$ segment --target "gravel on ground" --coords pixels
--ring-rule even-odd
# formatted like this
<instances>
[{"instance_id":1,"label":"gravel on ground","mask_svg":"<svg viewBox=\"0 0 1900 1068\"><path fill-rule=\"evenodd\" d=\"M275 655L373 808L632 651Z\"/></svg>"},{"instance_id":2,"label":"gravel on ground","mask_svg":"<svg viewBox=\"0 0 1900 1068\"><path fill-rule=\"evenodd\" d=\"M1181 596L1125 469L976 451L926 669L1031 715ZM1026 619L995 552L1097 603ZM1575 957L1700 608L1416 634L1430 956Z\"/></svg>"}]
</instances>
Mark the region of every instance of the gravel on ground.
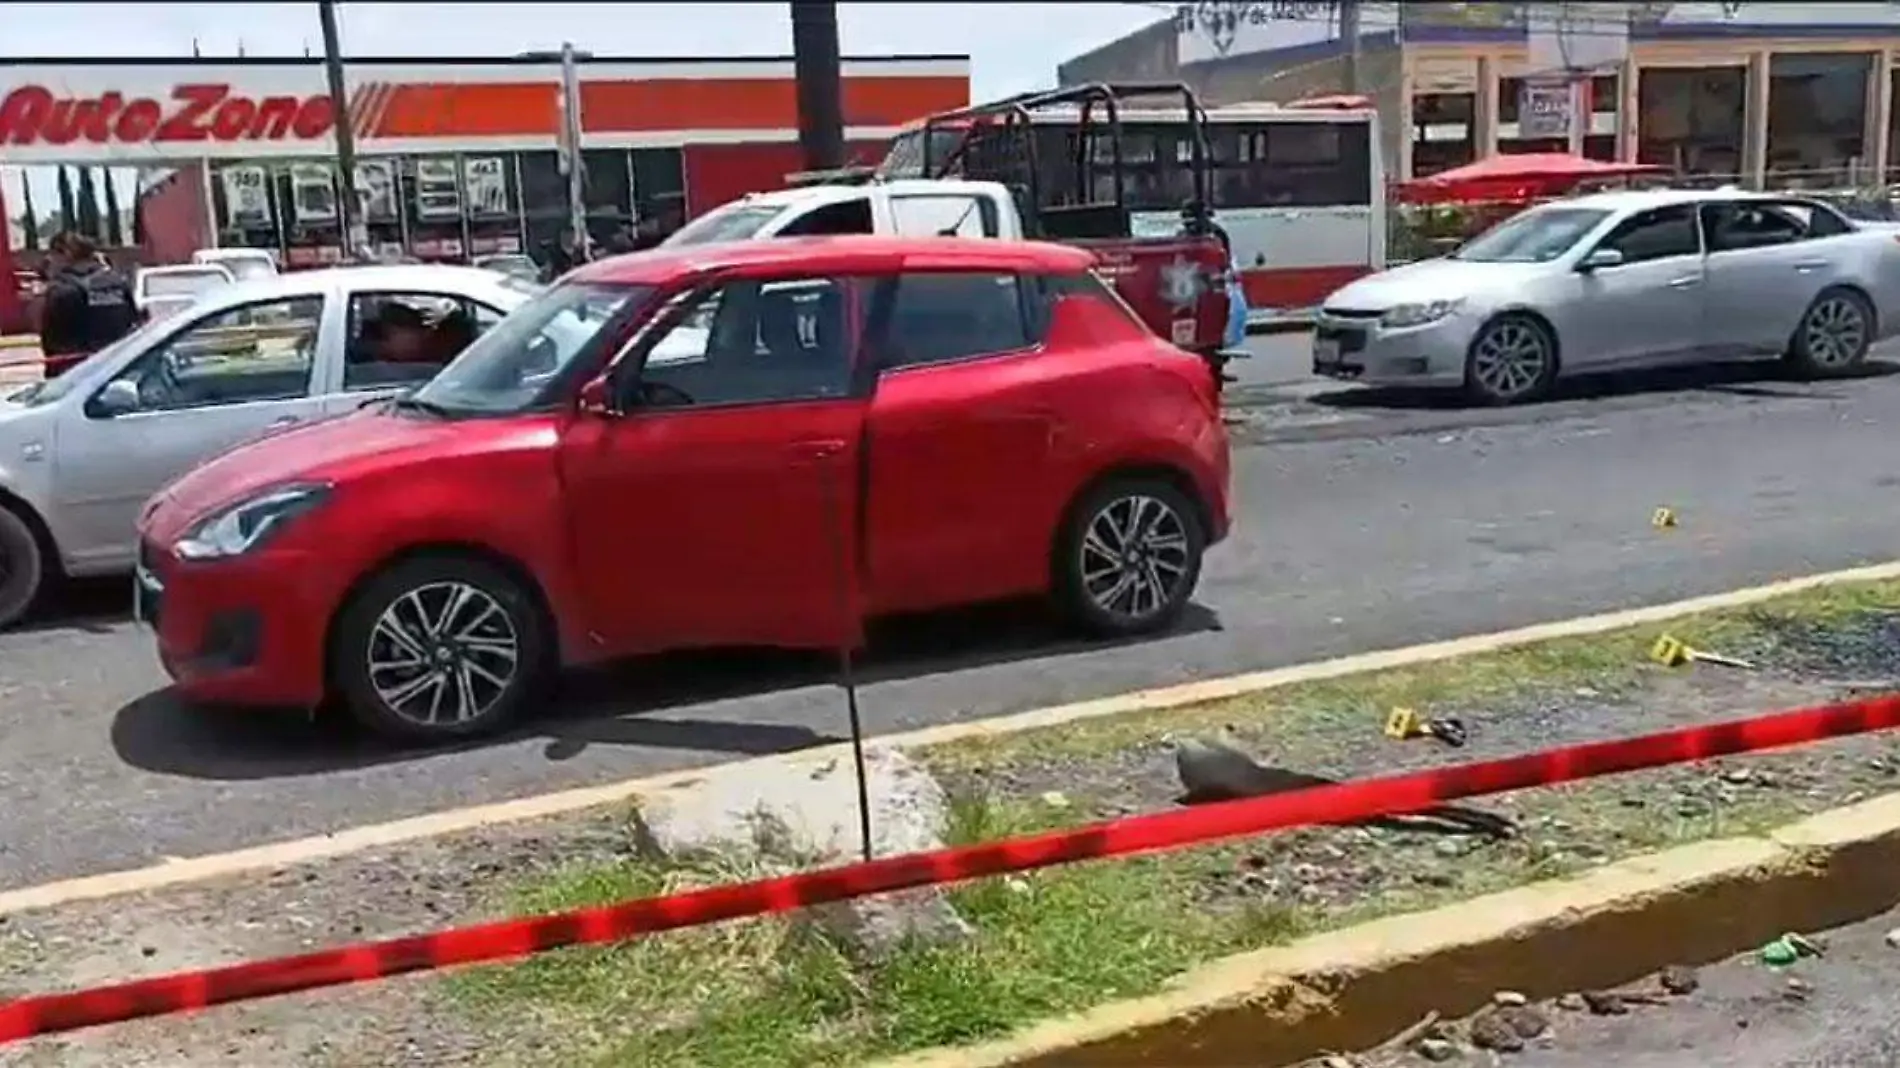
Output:
<instances>
[{"instance_id":1,"label":"gravel on ground","mask_svg":"<svg viewBox=\"0 0 1900 1068\"><path fill-rule=\"evenodd\" d=\"M1900 787L1900 741L1877 735L1477 800L1516 819L1523 833L1497 842L1358 828L1308 829L1143 858L1094 863L965 885L954 901L979 932L971 942L860 962L794 922L754 920L540 957L530 961L274 999L0 1048L0 1066L164 1067L614 1064L618 1068L755 1068L853 1064L883 1052L992 1037L1043 1017L1150 991L1198 962L1383 913L1421 908L1680 842L1754 830ZM1268 762L1340 779L1720 720L1900 686L1900 583L1805 593L1760 609L1303 686L1223 702L915 753L935 770L955 799L950 839L965 841L1166 807L1178 789L1161 738L1222 728ZM501 827L243 879L0 918L0 994L19 994L112 981L410 933L502 914L574 907L744 876L729 866L661 870L635 854L622 811ZM1398 705L1465 723L1471 739L1464 749L1385 739L1380 727ZM1662 628L1696 645L1756 662L1757 671L1698 665L1669 672L1644 658Z\"/></svg>"},{"instance_id":2,"label":"gravel on ground","mask_svg":"<svg viewBox=\"0 0 1900 1068\"><path fill-rule=\"evenodd\" d=\"M1766 960L1763 950L1754 950L1701 969L1675 966L1616 989L1575 992L1535 1003L1510 991L1499 991L1492 1006L1460 1021L1426 1020L1378 1050L1317 1060L1309 1068L1421 1068L1434 1064L1502 1063L1514 1068L1893 1068L1900 1063L1900 1028L1895 1025L1894 988L1900 977L1900 910L1841 928L1799 935L1818 952L1799 953L1787 964Z\"/></svg>"}]
</instances>

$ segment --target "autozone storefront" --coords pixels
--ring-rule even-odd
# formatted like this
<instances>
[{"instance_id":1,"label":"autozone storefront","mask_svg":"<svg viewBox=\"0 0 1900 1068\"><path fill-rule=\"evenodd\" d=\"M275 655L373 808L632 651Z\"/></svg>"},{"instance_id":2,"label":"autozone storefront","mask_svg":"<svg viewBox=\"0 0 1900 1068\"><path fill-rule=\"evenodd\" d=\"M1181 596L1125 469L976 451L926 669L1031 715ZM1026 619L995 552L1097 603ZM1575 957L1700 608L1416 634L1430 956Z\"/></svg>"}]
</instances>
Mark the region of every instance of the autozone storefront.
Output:
<instances>
[{"instance_id":1,"label":"autozone storefront","mask_svg":"<svg viewBox=\"0 0 1900 1068\"><path fill-rule=\"evenodd\" d=\"M557 164L559 64L541 60L356 60L346 68L346 114L335 114L319 59L221 60L160 63L92 60L10 64L0 75L0 166L135 166L141 171L139 213L144 259L176 259L194 247L240 245L274 250L292 268L334 262L343 252L333 160L337 122L348 122L358 149L356 184L373 245L436 260L547 248L567 223L567 186ZM580 64L587 226L597 241L646 219L667 228L746 192L775 187L800 166L795 85L790 59L600 60ZM842 102L853 153L873 159L900 125L929 113L968 104L968 57L845 59Z\"/></svg>"}]
</instances>

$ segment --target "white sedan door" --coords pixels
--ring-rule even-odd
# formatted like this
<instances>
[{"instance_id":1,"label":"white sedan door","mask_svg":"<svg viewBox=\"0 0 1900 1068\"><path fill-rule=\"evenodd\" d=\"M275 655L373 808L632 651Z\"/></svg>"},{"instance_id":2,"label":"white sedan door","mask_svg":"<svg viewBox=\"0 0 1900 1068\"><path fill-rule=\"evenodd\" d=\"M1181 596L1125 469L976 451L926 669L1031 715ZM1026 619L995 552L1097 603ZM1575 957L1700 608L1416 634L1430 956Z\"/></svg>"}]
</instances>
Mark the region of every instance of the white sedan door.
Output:
<instances>
[{"instance_id":1,"label":"white sedan door","mask_svg":"<svg viewBox=\"0 0 1900 1068\"><path fill-rule=\"evenodd\" d=\"M324 353L332 362L319 368L317 378L326 414L344 414L373 401L391 397L426 383L476 338L504 318L506 312L475 297L450 291L447 287L438 290L394 287L382 289L344 289L337 298L341 307L333 320L340 343ZM399 304L421 315L431 325L431 339L422 349L406 351L399 361L387 350L376 326L385 305Z\"/></svg>"},{"instance_id":2,"label":"white sedan door","mask_svg":"<svg viewBox=\"0 0 1900 1068\"><path fill-rule=\"evenodd\" d=\"M1575 302L1563 325L1565 366L1571 370L1604 369L1674 358L1696 351L1702 345L1705 289L1704 263L1694 205L1684 203L1634 214L1607 234L1596 247L1615 250L1623 256L1622 263L1579 274Z\"/></svg>"},{"instance_id":3,"label":"white sedan door","mask_svg":"<svg viewBox=\"0 0 1900 1068\"><path fill-rule=\"evenodd\" d=\"M1839 276L1847 232L1810 234L1808 221L1771 202L1733 201L1703 206L1702 217L1708 240L1709 317L1712 340L1726 350L1738 352L1779 352L1788 345L1802 316L1819 292Z\"/></svg>"},{"instance_id":4,"label":"white sedan door","mask_svg":"<svg viewBox=\"0 0 1900 1068\"><path fill-rule=\"evenodd\" d=\"M58 428L53 452L62 544L71 563L92 570L131 564L135 547L133 531L138 511L152 494L195 465L252 438L317 417L322 406L313 384L323 346L335 344L334 333L324 329L327 294L313 287L312 291L206 312L135 357L82 405L68 407ZM114 411L102 399L106 389L119 382L132 384L138 401L130 410Z\"/></svg>"}]
</instances>

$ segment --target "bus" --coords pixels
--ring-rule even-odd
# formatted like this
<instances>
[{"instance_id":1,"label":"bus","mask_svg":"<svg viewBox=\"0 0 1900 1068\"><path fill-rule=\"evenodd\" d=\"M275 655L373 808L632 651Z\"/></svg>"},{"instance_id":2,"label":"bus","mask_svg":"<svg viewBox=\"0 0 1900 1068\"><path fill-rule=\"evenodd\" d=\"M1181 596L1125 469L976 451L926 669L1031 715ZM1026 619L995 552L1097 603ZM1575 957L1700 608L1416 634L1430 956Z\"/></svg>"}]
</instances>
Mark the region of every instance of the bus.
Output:
<instances>
[{"instance_id":1,"label":"bus","mask_svg":"<svg viewBox=\"0 0 1900 1068\"><path fill-rule=\"evenodd\" d=\"M1376 111L1360 98L1324 98L1289 104L1248 103L1203 109L1213 218L1228 235L1247 300L1250 326L1305 321L1329 293L1354 280L1384 267L1386 259L1386 178ZM1183 205L1194 199L1192 130L1185 107L1120 109L1119 163L1125 185L1122 198L1138 234L1168 233L1180 226ZM894 139L876 173L882 178L966 176L992 177L961 170L961 160L979 156L964 143L982 136L980 124L924 120L912 125ZM1096 163L1109 164L1109 138L1092 138L1088 148L1075 144L1082 113L1072 107L1026 110L1036 132L1036 156L1062 158L1081 152ZM1043 182L1038 194L1048 207L1087 199L1058 179ZM1092 178L1097 185L1110 179L1106 167Z\"/></svg>"}]
</instances>

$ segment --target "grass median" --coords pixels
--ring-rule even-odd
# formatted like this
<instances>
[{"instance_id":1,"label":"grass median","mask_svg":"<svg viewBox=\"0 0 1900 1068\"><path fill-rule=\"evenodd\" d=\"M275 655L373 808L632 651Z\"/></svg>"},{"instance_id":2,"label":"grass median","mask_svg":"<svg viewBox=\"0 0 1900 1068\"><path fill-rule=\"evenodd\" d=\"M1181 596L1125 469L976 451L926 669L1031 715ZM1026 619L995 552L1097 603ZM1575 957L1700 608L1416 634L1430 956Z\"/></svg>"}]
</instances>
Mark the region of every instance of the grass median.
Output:
<instances>
[{"instance_id":1,"label":"grass median","mask_svg":"<svg viewBox=\"0 0 1900 1068\"><path fill-rule=\"evenodd\" d=\"M1608 860L1688 841L1755 830L1900 785L1900 744L1877 734L1770 754L1620 776L1474 801L1518 820L1523 834L1502 843L1360 828L1305 829L1147 857L1090 863L963 885L950 895L977 934L956 946L907 949L876 965L859 962L807 926L774 919L724 924L456 974L448 992L479 1026L493 1025L497 1061L649 1068L853 1065L898 1052L996 1037L1041 1019L1152 991L1196 964L1324 929L1573 872ZM1269 763L1344 779L1744 716L1885 686L1900 673L1900 582L1831 587L1745 609L1431 664L1294 686L1163 712L1127 715L915 752L952 795L949 841L962 844L1164 807L1178 790L1163 735L1223 731ZM577 867L512 888L495 903L498 911L563 909L747 877L741 864L669 869L632 859ZM1386 739L1380 729L1393 706L1462 719L1472 738L1464 751ZM1704 664L1668 672L1646 658L1660 632L1760 665L1750 672Z\"/></svg>"}]
</instances>

